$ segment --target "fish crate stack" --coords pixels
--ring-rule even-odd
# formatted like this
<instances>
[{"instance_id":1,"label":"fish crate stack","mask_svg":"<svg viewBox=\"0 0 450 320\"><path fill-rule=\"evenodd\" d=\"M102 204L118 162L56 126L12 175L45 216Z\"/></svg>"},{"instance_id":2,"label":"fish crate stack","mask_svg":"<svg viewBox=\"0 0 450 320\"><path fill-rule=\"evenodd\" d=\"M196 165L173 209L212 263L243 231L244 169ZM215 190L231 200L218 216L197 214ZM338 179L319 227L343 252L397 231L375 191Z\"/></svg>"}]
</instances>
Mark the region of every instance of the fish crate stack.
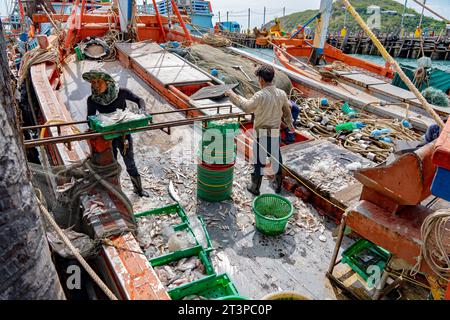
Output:
<instances>
[{"instance_id":1,"label":"fish crate stack","mask_svg":"<svg viewBox=\"0 0 450 320\"><path fill-rule=\"evenodd\" d=\"M217 122L211 121L202 127L202 138L200 144L200 151L197 169L197 193L198 197L206 201L213 202L219 202L231 198L234 174L234 167L236 159L237 150L235 138L239 131L239 122Z\"/></svg>"},{"instance_id":2,"label":"fish crate stack","mask_svg":"<svg viewBox=\"0 0 450 320\"><path fill-rule=\"evenodd\" d=\"M140 213L134 215L138 225L137 232L137 238L150 264L154 269L160 280L166 288L170 297L174 300L190 299L195 300L224 299L241 300L246 298L240 296L235 286L227 274L217 274L212 262L210 254L214 249L202 217L197 215L207 244L205 248L199 240L189 217L178 203L167 206ZM160 241L162 235L166 231L158 230L154 223L159 224L158 222L168 222L173 235L167 240L167 252L165 249L164 240ZM176 239L187 232L194 239L194 243L185 243L177 247L170 244L172 239ZM150 252L147 249L154 244L160 252Z\"/></svg>"}]
</instances>

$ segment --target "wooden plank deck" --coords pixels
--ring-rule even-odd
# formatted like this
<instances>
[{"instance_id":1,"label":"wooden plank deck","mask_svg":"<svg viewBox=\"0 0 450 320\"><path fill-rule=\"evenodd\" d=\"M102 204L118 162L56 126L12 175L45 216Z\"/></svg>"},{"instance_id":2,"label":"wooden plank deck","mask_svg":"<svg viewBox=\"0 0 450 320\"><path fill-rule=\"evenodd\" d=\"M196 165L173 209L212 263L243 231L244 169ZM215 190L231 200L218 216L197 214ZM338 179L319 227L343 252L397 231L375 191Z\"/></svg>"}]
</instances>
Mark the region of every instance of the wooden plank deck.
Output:
<instances>
[{"instance_id":1,"label":"wooden plank deck","mask_svg":"<svg viewBox=\"0 0 450 320\"><path fill-rule=\"evenodd\" d=\"M30 72L33 86L35 91L41 93L37 95L38 102L40 106L46 123L63 122L72 122L73 120L70 114L64 104L60 102L49 81L47 70L46 63L40 63L42 64L33 65ZM70 165L77 161L84 160L87 155L84 151L86 148L86 142L83 141L79 142L71 142L71 148L64 144L59 144L55 145L61 159L63 165ZM74 128L67 126L62 126L60 135L68 135L75 134ZM57 129L53 127L48 130L49 135L55 137L59 135Z\"/></svg>"},{"instance_id":2,"label":"wooden plank deck","mask_svg":"<svg viewBox=\"0 0 450 320\"><path fill-rule=\"evenodd\" d=\"M126 54L132 60L148 72L153 77L157 79L160 83L166 87L170 85L201 83L211 81L210 77L191 66L173 54L163 49L157 43L144 42L142 43L122 43L116 44L116 48Z\"/></svg>"},{"instance_id":3,"label":"wooden plank deck","mask_svg":"<svg viewBox=\"0 0 450 320\"><path fill-rule=\"evenodd\" d=\"M404 102L410 99L414 99L415 95L411 92L407 90L403 89L387 83L383 84L371 85L368 87L373 91L384 95L393 97L403 102Z\"/></svg>"},{"instance_id":4,"label":"wooden plank deck","mask_svg":"<svg viewBox=\"0 0 450 320\"><path fill-rule=\"evenodd\" d=\"M386 82L377 78L368 75L363 73L353 73L349 74L345 74L341 75L341 78L350 82L354 83L363 87L367 88L372 85L386 84Z\"/></svg>"}]
</instances>

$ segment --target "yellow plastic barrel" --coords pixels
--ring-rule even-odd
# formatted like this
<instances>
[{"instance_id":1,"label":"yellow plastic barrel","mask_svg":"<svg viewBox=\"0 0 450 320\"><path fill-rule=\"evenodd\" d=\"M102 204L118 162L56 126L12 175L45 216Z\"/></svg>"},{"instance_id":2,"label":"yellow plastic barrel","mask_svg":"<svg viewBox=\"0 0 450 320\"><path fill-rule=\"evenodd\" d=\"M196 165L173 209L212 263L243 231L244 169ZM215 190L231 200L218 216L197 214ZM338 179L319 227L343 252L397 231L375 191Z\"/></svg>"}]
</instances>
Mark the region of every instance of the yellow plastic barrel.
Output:
<instances>
[{"instance_id":1,"label":"yellow plastic barrel","mask_svg":"<svg viewBox=\"0 0 450 320\"><path fill-rule=\"evenodd\" d=\"M291 291L282 291L280 292L272 293L265 296L260 300L311 300L311 299L298 293Z\"/></svg>"}]
</instances>

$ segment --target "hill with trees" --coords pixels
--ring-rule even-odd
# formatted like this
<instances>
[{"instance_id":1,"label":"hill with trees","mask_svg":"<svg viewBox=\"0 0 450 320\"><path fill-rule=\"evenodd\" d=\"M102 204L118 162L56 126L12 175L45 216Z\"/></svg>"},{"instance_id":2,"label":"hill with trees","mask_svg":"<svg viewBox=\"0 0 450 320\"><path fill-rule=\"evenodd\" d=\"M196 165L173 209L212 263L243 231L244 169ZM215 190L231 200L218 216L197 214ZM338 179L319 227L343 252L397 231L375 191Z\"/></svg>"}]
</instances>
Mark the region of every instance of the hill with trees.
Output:
<instances>
[{"instance_id":1,"label":"hill with trees","mask_svg":"<svg viewBox=\"0 0 450 320\"><path fill-rule=\"evenodd\" d=\"M396 1L390 0L379 0L375 2L372 0L351 0L351 3L366 22L372 14L367 13L369 7L373 5L379 6L381 10L381 29L374 31L393 33L400 31L402 15L404 11L404 6ZM333 5L332 17L330 23L329 32L339 32L344 26L344 22L350 32L357 32L361 29L353 17L347 11L347 16L345 19L345 14L346 10L343 6L342 2L336 1ZM280 18L283 27L285 31L289 32L296 28L300 24L304 24L312 17L317 14L318 10L305 10L305 11L294 13ZM407 14L404 18L404 27L407 32L413 32L419 24L421 14L413 9L407 8L405 13ZM430 31L434 30L438 35L445 27L445 23L441 21L428 17L424 15L422 25L422 31L426 28ZM315 29L315 22L310 24L311 28Z\"/></svg>"}]
</instances>

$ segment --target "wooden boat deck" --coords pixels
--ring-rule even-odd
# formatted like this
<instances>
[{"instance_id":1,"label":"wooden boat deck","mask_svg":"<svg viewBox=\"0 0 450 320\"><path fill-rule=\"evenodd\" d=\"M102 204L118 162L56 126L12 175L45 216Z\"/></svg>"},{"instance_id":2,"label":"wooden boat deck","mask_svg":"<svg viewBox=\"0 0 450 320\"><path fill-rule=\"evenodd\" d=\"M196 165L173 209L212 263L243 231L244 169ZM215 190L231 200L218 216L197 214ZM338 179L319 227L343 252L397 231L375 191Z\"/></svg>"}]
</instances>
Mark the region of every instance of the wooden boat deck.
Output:
<instances>
[{"instance_id":1,"label":"wooden boat deck","mask_svg":"<svg viewBox=\"0 0 450 320\"><path fill-rule=\"evenodd\" d=\"M283 235L269 238L256 231L252 223L252 214L250 206L244 210L231 201L219 203L207 203L196 199L195 193L190 193L188 211L189 216L202 215L208 225L223 214L227 215L222 223L230 228L225 230L210 226L208 230L216 250L214 254L218 273L227 272L235 284L241 295L249 298L256 299L279 290L294 290L312 299L345 299L338 289L333 287L325 276L335 244L333 239L335 224L308 206L302 208L324 223L323 232L313 232L303 229L291 230ZM89 84L81 78L82 73L94 69L101 69L110 73L122 87L127 87L145 99L148 112L166 111L171 109L170 104L149 86L135 73L116 62L72 61L67 64L64 71L64 81L66 85L60 92L61 97L68 107L74 120L81 120L85 118L86 106L85 101L90 92ZM338 164L344 166L351 161L359 161L365 166L373 165L368 160L336 146L325 140L308 142L285 147L282 152L288 167L303 179L310 179L319 191L331 194L335 200L347 205L353 204L359 198L358 183L347 184L341 183L338 176L330 176L327 170L317 181L308 176L306 171L313 171L320 157L327 153L332 154ZM160 132L144 132L134 134L136 162L141 171L145 189L156 184L166 190L169 183L164 173L175 169L170 159L162 161L162 158L170 156L167 152L180 145L190 143L189 136L193 134L190 127L174 128L170 137ZM126 193L130 198L137 213L173 203L167 191L148 198L139 198L132 193L131 184L124 169L121 178ZM336 269L336 273L347 279L345 283L365 293L364 282L345 265L341 265ZM235 175L235 189L239 185L245 187L249 172L241 169L246 166L242 163ZM274 192L265 178L261 190L267 193ZM180 115L171 114L162 116L161 121L183 117ZM282 195L287 197L294 203L299 199L292 194L282 191ZM191 171L195 172L195 164L179 158L183 165L191 166ZM353 240L347 239L340 250L344 250ZM195 180L187 183L195 191ZM240 188L234 192L240 194L246 191ZM319 239L320 234L324 237L324 241ZM203 101L205 105L211 102Z\"/></svg>"},{"instance_id":2,"label":"wooden boat deck","mask_svg":"<svg viewBox=\"0 0 450 320\"><path fill-rule=\"evenodd\" d=\"M369 92L372 92L377 95L381 97L386 98L386 101L394 102L397 101L408 103L413 106L418 107L422 106L420 102L413 93L409 91L399 87L393 85L376 77L371 76L360 72L355 71L353 72L338 72L339 78L349 83L355 84L359 86L367 88ZM450 110L448 108L432 105L433 109L437 111L442 113L449 114Z\"/></svg>"},{"instance_id":3,"label":"wooden boat deck","mask_svg":"<svg viewBox=\"0 0 450 320\"><path fill-rule=\"evenodd\" d=\"M224 224L229 226L230 230L224 230L213 227L207 227L214 245L218 273L227 272L235 284L241 295L255 299L279 290L294 290L313 299L340 299L345 298L333 289L325 275L334 245L332 233L336 226L331 222L325 222L324 236L328 239L324 242L318 240L319 233L297 232L292 235L285 235L273 238L268 238L260 234L251 223L251 209L244 212L230 201L214 204L191 199L193 206L189 211L189 216L202 215L207 224L227 211L227 218ZM86 100L90 93L90 85L81 78L82 73L94 69L101 69L108 72L123 86L142 96L147 103L147 111L166 111L171 109L170 104L130 70L115 62L86 61L71 61L65 66L64 79L65 86L60 93L75 120L83 120L86 115ZM168 181L163 178L165 172L173 169L169 161L162 161L157 158L178 144L182 136L183 143L187 143L192 132L190 127L173 128L171 137L159 131L138 133L134 134L136 162L141 171L145 188L149 188L149 182L156 178L148 176L149 169L154 173L159 184L167 190ZM139 198L133 194L127 173L123 170L121 178L125 192L130 198L137 213L150 209L163 206L173 202L167 192L161 197L155 196L149 199ZM235 174L235 182L244 186L249 176L240 171ZM262 192L273 192L268 180L263 181ZM171 118L181 118L181 115L170 115L158 116L161 121ZM283 195L294 202L298 199L291 193L283 191ZM195 172L195 165L192 160L189 164ZM327 220L313 211L317 218ZM189 181L188 184L195 186L195 181ZM245 226L242 230L239 225Z\"/></svg>"},{"instance_id":4,"label":"wooden boat deck","mask_svg":"<svg viewBox=\"0 0 450 320\"><path fill-rule=\"evenodd\" d=\"M185 85L211 81L211 78L191 66L181 59L165 50L155 43L151 42L140 42L135 44L123 43L117 43L116 48L128 56L136 63L147 70L150 75L156 78L166 87L170 85L184 84Z\"/></svg>"}]
</instances>

